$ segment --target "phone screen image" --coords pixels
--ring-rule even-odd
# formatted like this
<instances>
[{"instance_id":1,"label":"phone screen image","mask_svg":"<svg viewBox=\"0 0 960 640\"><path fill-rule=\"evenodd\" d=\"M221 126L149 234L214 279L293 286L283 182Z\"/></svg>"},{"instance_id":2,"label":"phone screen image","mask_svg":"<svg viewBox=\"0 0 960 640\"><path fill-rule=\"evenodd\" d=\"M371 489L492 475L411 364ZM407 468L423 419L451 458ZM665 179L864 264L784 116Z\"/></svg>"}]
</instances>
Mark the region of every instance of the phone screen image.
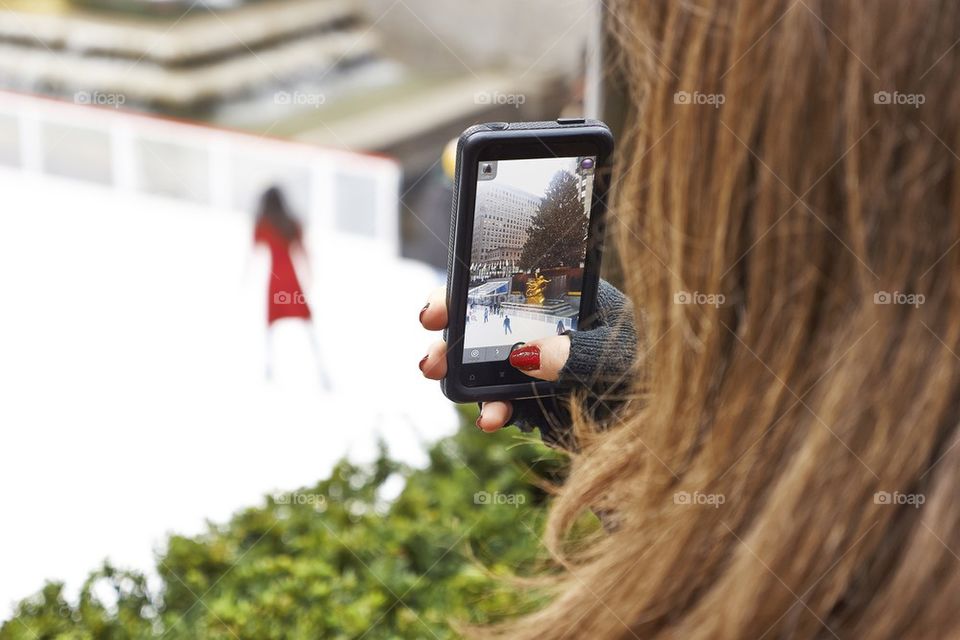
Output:
<instances>
[{"instance_id":1,"label":"phone screen image","mask_svg":"<svg viewBox=\"0 0 960 640\"><path fill-rule=\"evenodd\" d=\"M512 347L516 344L577 329L597 156L479 161L471 250L470 271L462 361L466 364L507 360Z\"/></svg>"}]
</instances>

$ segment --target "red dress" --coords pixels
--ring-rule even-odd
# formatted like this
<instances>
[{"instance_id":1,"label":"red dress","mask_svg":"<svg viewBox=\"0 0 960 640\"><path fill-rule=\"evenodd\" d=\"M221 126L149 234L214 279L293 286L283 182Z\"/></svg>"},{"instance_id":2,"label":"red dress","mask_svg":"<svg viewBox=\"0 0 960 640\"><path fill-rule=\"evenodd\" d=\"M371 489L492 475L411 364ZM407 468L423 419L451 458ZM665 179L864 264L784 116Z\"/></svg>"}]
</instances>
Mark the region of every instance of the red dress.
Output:
<instances>
[{"instance_id":1,"label":"red dress","mask_svg":"<svg viewBox=\"0 0 960 640\"><path fill-rule=\"evenodd\" d=\"M297 276L291 256L291 247L298 242L287 240L270 223L259 223L255 229L254 236L254 244L263 244L269 249L271 256L271 272L268 290L268 325L282 318L298 318L307 319L311 318L311 313Z\"/></svg>"}]
</instances>

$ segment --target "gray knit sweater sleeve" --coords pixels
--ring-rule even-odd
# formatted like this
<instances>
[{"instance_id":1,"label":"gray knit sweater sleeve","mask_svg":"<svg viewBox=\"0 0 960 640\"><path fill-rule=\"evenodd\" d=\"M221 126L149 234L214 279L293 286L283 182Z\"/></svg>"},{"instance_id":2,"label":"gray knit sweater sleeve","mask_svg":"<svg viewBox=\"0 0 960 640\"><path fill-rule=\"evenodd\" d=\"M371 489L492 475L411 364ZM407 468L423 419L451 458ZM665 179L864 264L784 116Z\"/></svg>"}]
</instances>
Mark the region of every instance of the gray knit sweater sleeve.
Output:
<instances>
[{"instance_id":1,"label":"gray knit sweater sleeve","mask_svg":"<svg viewBox=\"0 0 960 640\"><path fill-rule=\"evenodd\" d=\"M600 280L597 297L597 322L595 328L589 330L570 332L571 345L569 359L560 373L560 383L565 385L586 386L618 384L627 373L635 360L638 340L632 306L624 294L606 281Z\"/></svg>"},{"instance_id":2,"label":"gray knit sweater sleeve","mask_svg":"<svg viewBox=\"0 0 960 640\"><path fill-rule=\"evenodd\" d=\"M636 359L638 336L632 306L624 294L607 282L601 280L598 291L596 321L591 329L566 333L571 339L570 355L559 376L559 383L562 387L587 389L597 411L606 412L615 410L616 402L603 399L607 392L629 383L629 373ZM538 426L542 439L548 444L569 450L577 445L570 440L570 417L564 402L558 401L557 395L548 398L514 401L514 410L510 422L526 432Z\"/></svg>"}]
</instances>

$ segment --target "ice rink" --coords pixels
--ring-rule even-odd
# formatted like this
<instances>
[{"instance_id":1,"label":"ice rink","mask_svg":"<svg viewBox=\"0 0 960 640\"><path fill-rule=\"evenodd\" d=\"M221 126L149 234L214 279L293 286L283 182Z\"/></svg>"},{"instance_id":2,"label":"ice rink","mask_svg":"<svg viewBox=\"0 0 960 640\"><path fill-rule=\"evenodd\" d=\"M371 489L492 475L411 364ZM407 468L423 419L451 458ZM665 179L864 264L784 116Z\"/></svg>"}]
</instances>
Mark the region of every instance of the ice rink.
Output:
<instances>
[{"instance_id":1,"label":"ice rink","mask_svg":"<svg viewBox=\"0 0 960 640\"><path fill-rule=\"evenodd\" d=\"M363 240L346 234L327 237L307 236L315 282L310 290L323 359L335 387L332 393L321 392L309 344L301 326L277 327L275 380L268 384L263 373L267 263L251 250L252 222L248 216L68 180L0 169L0 189L5 203L0 218L0 497L6 514L0 547L0 620L9 617L11 603L40 589L45 578L65 579L72 590L104 557L123 567L148 569L167 532L198 533L206 520L223 521L241 507L260 503L264 494L314 483L343 455L369 460L378 436L385 438L393 455L412 464L425 463L424 444L455 431L456 414L435 383L421 378L415 367L432 338L420 329L416 317L428 291L443 277L425 266L369 251Z\"/></svg>"},{"instance_id":2,"label":"ice rink","mask_svg":"<svg viewBox=\"0 0 960 640\"><path fill-rule=\"evenodd\" d=\"M556 334L559 317L546 321L520 317L509 314L512 333L506 333L503 324L503 317L491 314L487 322L483 322L483 307L477 307L471 317L468 313L464 342L466 348L508 345L523 341L527 341ZM565 325L569 329L569 319Z\"/></svg>"}]
</instances>

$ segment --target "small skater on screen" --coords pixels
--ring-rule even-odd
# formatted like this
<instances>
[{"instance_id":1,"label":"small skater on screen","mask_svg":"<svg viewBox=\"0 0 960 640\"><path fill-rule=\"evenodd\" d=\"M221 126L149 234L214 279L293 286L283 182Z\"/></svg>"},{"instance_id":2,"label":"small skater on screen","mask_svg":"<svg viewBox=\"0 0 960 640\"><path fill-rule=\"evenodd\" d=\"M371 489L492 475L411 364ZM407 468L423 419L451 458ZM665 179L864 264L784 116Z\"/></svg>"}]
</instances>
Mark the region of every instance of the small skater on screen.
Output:
<instances>
[{"instance_id":1,"label":"small skater on screen","mask_svg":"<svg viewBox=\"0 0 960 640\"><path fill-rule=\"evenodd\" d=\"M512 334L511 324L510 317L506 314L504 315L503 326L505 335L508 334Z\"/></svg>"}]
</instances>

